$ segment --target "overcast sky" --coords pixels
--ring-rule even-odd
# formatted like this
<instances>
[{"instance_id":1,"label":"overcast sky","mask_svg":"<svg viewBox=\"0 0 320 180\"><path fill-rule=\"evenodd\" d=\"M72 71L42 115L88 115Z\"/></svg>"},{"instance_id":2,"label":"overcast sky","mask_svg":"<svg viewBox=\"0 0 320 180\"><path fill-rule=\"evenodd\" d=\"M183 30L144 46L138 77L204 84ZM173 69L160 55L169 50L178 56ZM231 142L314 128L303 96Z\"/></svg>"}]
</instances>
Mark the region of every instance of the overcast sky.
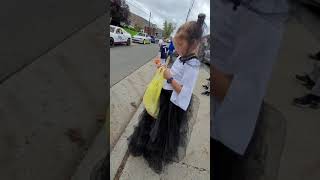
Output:
<instances>
[{"instance_id":1,"label":"overcast sky","mask_svg":"<svg viewBox=\"0 0 320 180\"><path fill-rule=\"evenodd\" d=\"M126 0L126 1L130 8L130 11L148 20L149 20L149 15L151 10L151 23L156 24L159 28L163 29L163 24L165 20L177 24L177 28L185 22L188 12L188 11L192 4L192 0ZM210 32L210 0L195 0L194 4L189 16L188 20L197 20L197 15L200 13L206 13L206 18L205 22L207 26L207 32Z\"/></svg>"}]
</instances>

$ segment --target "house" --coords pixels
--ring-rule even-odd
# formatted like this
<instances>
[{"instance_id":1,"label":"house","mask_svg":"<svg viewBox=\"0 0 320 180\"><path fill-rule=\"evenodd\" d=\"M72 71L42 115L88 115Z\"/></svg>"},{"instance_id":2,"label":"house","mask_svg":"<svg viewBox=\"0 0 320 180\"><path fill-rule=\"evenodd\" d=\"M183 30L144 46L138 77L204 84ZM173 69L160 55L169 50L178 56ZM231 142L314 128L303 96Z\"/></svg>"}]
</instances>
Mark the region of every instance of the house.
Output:
<instances>
[{"instance_id":1,"label":"house","mask_svg":"<svg viewBox=\"0 0 320 180\"><path fill-rule=\"evenodd\" d=\"M141 31L144 32L148 33L150 35L156 36L160 38L162 35L163 30L159 28L158 28L156 24L150 23L150 29L149 26L149 21L131 12L130 13L129 18L130 26L137 27L141 28Z\"/></svg>"}]
</instances>

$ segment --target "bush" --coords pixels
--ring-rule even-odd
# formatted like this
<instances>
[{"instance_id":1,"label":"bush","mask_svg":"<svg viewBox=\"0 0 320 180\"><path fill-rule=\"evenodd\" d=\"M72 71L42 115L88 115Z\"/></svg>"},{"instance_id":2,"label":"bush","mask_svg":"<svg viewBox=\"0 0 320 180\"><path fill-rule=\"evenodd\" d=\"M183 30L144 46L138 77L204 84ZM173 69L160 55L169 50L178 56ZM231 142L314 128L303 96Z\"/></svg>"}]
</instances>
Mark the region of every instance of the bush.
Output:
<instances>
[{"instance_id":1,"label":"bush","mask_svg":"<svg viewBox=\"0 0 320 180\"><path fill-rule=\"evenodd\" d=\"M124 28L124 30L128 32L130 34L132 35L130 36L133 36L137 34L138 32L134 30L132 30L129 28Z\"/></svg>"}]
</instances>

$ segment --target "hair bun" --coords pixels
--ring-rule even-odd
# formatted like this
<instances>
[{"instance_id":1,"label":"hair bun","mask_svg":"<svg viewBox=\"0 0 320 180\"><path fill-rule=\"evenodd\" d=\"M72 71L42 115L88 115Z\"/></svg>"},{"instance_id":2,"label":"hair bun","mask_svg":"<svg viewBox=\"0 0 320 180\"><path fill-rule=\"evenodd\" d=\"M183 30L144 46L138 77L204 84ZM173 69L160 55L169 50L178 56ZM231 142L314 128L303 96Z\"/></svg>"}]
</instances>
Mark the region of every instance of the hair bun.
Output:
<instances>
[{"instance_id":1,"label":"hair bun","mask_svg":"<svg viewBox=\"0 0 320 180\"><path fill-rule=\"evenodd\" d=\"M204 13L200 13L198 16L198 18L197 23L201 26L203 26L206 15Z\"/></svg>"}]
</instances>

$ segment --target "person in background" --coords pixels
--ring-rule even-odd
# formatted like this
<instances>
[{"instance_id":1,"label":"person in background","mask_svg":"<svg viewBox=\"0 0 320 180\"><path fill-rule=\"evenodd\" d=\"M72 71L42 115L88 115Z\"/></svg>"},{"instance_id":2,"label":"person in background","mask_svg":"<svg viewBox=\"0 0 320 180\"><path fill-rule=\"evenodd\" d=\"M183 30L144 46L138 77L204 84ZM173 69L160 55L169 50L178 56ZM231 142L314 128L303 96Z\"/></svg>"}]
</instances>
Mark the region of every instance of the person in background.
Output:
<instances>
[{"instance_id":1,"label":"person in background","mask_svg":"<svg viewBox=\"0 0 320 180\"><path fill-rule=\"evenodd\" d=\"M314 86L311 90L310 92L303 96L298 98L296 98L293 100L293 104L296 106L304 108L307 107L314 108L318 108L320 103L320 78L318 78Z\"/></svg>"},{"instance_id":2,"label":"person in background","mask_svg":"<svg viewBox=\"0 0 320 180\"><path fill-rule=\"evenodd\" d=\"M202 87L206 90L200 94L207 96L210 96L210 87L209 89L210 85L210 78L205 79L208 81L207 84L202 85Z\"/></svg>"},{"instance_id":3,"label":"person in background","mask_svg":"<svg viewBox=\"0 0 320 180\"><path fill-rule=\"evenodd\" d=\"M304 75L296 75L296 79L300 81L302 85L306 87L311 92L301 97L295 98L293 101L293 105L304 108L307 107L313 108L317 108L320 102L320 61L319 63L320 57L320 52L319 52L314 55L309 55L309 57L316 61L313 64L312 69Z\"/></svg>"},{"instance_id":4,"label":"person in background","mask_svg":"<svg viewBox=\"0 0 320 180\"><path fill-rule=\"evenodd\" d=\"M162 38L161 37L158 42L159 48L164 42Z\"/></svg>"},{"instance_id":5,"label":"person in background","mask_svg":"<svg viewBox=\"0 0 320 180\"><path fill-rule=\"evenodd\" d=\"M166 44L162 38L159 40L158 46L159 44L159 52L158 57L160 58L161 64L165 64L166 63L167 55L167 49Z\"/></svg>"},{"instance_id":6,"label":"person in background","mask_svg":"<svg viewBox=\"0 0 320 180\"><path fill-rule=\"evenodd\" d=\"M170 39L170 43L168 49L168 55L170 58L171 63L173 59L173 54L175 49L174 44L171 36Z\"/></svg>"}]
</instances>

